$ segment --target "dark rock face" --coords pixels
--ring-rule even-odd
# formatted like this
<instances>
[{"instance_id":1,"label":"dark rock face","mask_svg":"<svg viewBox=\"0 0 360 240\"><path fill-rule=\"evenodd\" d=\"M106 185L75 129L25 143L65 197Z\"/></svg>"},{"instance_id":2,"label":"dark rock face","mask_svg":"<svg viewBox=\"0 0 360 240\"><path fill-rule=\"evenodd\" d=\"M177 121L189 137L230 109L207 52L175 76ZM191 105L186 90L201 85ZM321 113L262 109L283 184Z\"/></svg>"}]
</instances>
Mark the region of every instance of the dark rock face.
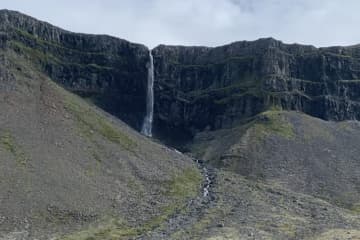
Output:
<instances>
[{"instance_id":1,"label":"dark rock face","mask_svg":"<svg viewBox=\"0 0 360 240\"><path fill-rule=\"evenodd\" d=\"M159 46L153 50L155 65L155 134L162 138L171 134L171 138L188 140L196 133L207 129L211 130L229 127L272 107L279 107L285 110L297 110L327 120L360 119L360 46L344 47L318 48L293 44L286 44L271 38L249 42L245 41L214 48L203 47ZM71 91L90 99L102 108L125 121L135 128L140 129L145 114L148 49L144 46L108 36L77 34L66 31L16 12L1 10L0 15L0 48L8 47L28 57L38 65L44 73Z\"/></svg>"},{"instance_id":2,"label":"dark rock face","mask_svg":"<svg viewBox=\"0 0 360 240\"><path fill-rule=\"evenodd\" d=\"M346 47L318 48L294 44L290 45L271 39L262 39L252 42L238 42L215 48L200 47L160 46L153 50L156 68L156 100L155 119L157 129L180 129L190 134L207 129L217 129L231 126L235 123L250 117L272 107L280 107L286 110L298 110L319 118L330 120L359 119L360 115L359 99L360 95L360 46Z\"/></svg>"},{"instance_id":3,"label":"dark rock face","mask_svg":"<svg viewBox=\"0 0 360 240\"><path fill-rule=\"evenodd\" d=\"M92 100L98 105L109 112L119 117L134 127L139 128L145 113L146 99L146 85L147 73L146 64L148 60L148 50L145 46L108 36L101 35L76 34L61 29L19 13L11 11L1 10L0 15L0 47L10 47L18 53L25 55L37 64L43 72L68 89Z\"/></svg>"}]
</instances>

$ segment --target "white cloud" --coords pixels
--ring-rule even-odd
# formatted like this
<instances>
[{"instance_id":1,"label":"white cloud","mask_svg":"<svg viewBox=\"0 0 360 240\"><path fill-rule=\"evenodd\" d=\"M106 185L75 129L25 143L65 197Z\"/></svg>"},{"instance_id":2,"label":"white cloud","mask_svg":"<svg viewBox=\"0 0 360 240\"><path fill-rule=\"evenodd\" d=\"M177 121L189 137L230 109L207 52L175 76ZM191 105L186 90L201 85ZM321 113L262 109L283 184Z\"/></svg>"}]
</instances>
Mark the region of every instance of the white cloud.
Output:
<instances>
[{"instance_id":1,"label":"white cloud","mask_svg":"<svg viewBox=\"0 0 360 240\"><path fill-rule=\"evenodd\" d=\"M1 0L0 7L14 10L18 10L66 29L78 32L109 34L153 47L159 44L206 45L212 46L220 45L239 40L253 40L258 38L271 36L289 43L295 42L319 46L340 45L348 45L360 43L360 31L356 30L360 19L358 12L360 8L360 1L356 0L229 0L70 0L33 0L29 1L19 0Z\"/></svg>"}]
</instances>

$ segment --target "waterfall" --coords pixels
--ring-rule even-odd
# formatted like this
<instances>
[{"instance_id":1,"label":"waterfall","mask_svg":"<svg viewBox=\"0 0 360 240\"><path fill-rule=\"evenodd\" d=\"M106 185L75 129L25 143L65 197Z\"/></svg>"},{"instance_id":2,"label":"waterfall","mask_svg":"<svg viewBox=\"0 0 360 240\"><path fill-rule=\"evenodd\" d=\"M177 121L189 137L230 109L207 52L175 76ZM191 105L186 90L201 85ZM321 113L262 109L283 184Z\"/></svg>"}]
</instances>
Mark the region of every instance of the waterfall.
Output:
<instances>
[{"instance_id":1,"label":"waterfall","mask_svg":"<svg viewBox=\"0 0 360 240\"><path fill-rule=\"evenodd\" d=\"M154 65L153 56L151 50L149 51L149 55L150 61L148 67L147 91L146 111L146 115L143 124L142 128L141 133L149 137L152 137L152 126L153 120L154 100L154 88L153 90L154 82Z\"/></svg>"}]
</instances>

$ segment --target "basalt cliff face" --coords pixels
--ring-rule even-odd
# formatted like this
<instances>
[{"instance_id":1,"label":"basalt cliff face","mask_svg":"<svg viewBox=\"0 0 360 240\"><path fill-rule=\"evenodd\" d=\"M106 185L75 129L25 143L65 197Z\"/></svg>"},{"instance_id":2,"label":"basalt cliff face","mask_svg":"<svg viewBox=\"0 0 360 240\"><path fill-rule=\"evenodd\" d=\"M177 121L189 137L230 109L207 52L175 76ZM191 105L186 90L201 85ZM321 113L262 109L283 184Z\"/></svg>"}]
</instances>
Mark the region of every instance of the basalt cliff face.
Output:
<instances>
[{"instance_id":1,"label":"basalt cliff face","mask_svg":"<svg viewBox=\"0 0 360 240\"><path fill-rule=\"evenodd\" d=\"M69 90L90 99L102 108L119 117L137 129L141 127L143 117L145 113L146 99L146 85L147 73L146 64L148 60L148 50L145 46L108 36L91 35L87 34L78 34L66 31L17 12L2 10L0 14L0 47L5 48L10 48L34 62L44 73Z\"/></svg>"},{"instance_id":2,"label":"basalt cliff face","mask_svg":"<svg viewBox=\"0 0 360 240\"><path fill-rule=\"evenodd\" d=\"M214 48L171 46L160 45L153 50L155 69L155 133L179 132L179 137L191 137L199 131L226 128L272 107L277 107L287 110L297 110L327 120L360 119L360 46L319 48L294 44L286 44L271 38L249 42L245 41ZM16 12L3 10L0 15L0 43L2 48L9 47L38 63L42 71L69 90L88 98L107 111L117 116L139 130L145 113L146 100L148 49L144 46L108 36L103 36L72 33Z\"/></svg>"},{"instance_id":3,"label":"basalt cliff face","mask_svg":"<svg viewBox=\"0 0 360 240\"><path fill-rule=\"evenodd\" d=\"M272 107L276 107L286 110L297 110L322 119L333 120L359 119L360 115L359 99L360 95L360 46L321 48L291 44L285 44L274 39L270 38L249 42L237 42L224 46L214 48L200 47L160 46L154 49L155 66L156 92L155 108L157 127L179 128L191 134L207 129L217 129L230 127L235 123L255 115Z\"/></svg>"}]
</instances>

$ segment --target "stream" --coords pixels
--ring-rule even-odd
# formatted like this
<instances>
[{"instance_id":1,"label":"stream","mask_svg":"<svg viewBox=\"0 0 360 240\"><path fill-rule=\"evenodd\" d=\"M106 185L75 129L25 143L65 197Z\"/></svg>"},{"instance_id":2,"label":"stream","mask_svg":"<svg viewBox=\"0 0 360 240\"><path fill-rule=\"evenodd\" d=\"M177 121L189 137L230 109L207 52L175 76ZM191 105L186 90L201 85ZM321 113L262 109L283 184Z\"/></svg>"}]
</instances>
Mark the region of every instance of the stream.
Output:
<instances>
[{"instance_id":1,"label":"stream","mask_svg":"<svg viewBox=\"0 0 360 240\"><path fill-rule=\"evenodd\" d=\"M202 190L196 198L190 199L186 205L181 213L177 213L172 216L165 222L163 226L156 229L149 233L136 239L142 240L146 240L151 239L155 240L162 239L170 239L171 235L176 232L190 227L194 224L199 221L201 217L205 212L205 210L211 207L215 203L216 199L212 190L215 183L215 177L216 177L214 169L207 166L204 161L188 156L196 163L198 168L203 176ZM175 149L171 149L180 154L185 155L179 151Z\"/></svg>"}]
</instances>

